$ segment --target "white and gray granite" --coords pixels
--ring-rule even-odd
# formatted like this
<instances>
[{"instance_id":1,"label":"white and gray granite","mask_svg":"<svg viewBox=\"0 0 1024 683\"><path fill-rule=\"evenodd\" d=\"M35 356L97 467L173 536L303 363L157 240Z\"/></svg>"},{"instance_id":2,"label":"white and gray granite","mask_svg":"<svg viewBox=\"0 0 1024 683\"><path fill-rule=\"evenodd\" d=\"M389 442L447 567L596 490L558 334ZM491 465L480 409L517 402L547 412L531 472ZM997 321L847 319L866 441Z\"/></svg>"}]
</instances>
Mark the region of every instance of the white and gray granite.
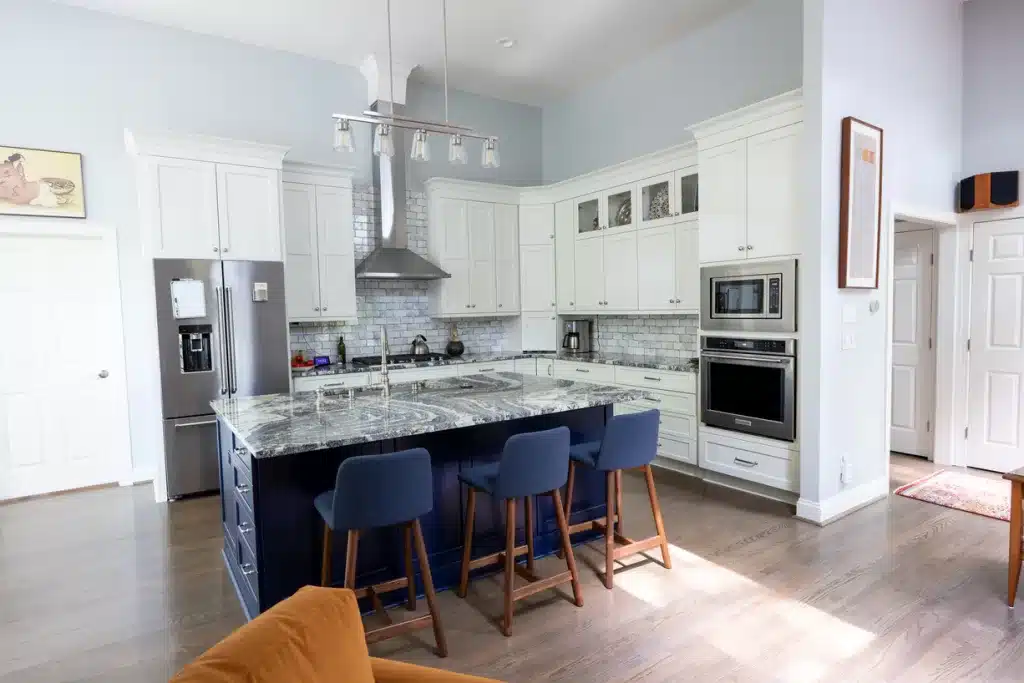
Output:
<instances>
[{"instance_id":1,"label":"white and gray granite","mask_svg":"<svg viewBox=\"0 0 1024 683\"><path fill-rule=\"evenodd\" d=\"M569 361L660 370L666 371L696 373L699 369L699 361L698 357L670 356L664 356L648 354L637 354L598 352L584 354L575 354L561 353L556 356L557 359Z\"/></svg>"},{"instance_id":2,"label":"white and gray granite","mask_svg":"<svg viewBox=\"0 0 1024 683\"><path fill-rule=\"evenodd\" d=\"M461 356L389 365L390 369L404 369L472 363L503 361L536 357L540 354L508 352L465 354ZM332 364L327 366L304 368L292 368L292 374L294 378L312 377L375 371L381 369L379 364L370 366L354 365L350 362L343 365L339 364Z\"/></svg>"},{"instance_id":3,"label":"white and gray granite","mask_svg":"<svg viewBox=\"0 0 1024 683\"><path fill-rule=\"evenodd\" d=\"M219 416L257 459L384 440L637 400L646 397L645 391L510 373L495 373L392 386L391 396L385 399L377 388L348 391L302 392L212 401L211 405Z\"/></svg>"}]
</instances>

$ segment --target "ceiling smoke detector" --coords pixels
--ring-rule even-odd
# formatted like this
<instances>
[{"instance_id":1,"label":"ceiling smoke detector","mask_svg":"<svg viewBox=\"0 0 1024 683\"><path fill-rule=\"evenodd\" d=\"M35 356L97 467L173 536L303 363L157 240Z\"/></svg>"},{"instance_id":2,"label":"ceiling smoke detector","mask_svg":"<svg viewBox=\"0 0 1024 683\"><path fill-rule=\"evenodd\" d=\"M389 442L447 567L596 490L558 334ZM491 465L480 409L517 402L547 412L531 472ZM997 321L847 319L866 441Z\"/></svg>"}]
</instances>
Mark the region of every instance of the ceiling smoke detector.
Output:
<instances>
[{"instance_id":1,"label":"ceiling smoke detector","mask_svg":"<svg viewBox=\"0 0 1024 683\"><path fill-rule=\"evenodd\" d=\"M507 37L502 37L496 41L498 45L507 49L512 48L518 43L515 39Z\"/></svg>"}]
</instances>

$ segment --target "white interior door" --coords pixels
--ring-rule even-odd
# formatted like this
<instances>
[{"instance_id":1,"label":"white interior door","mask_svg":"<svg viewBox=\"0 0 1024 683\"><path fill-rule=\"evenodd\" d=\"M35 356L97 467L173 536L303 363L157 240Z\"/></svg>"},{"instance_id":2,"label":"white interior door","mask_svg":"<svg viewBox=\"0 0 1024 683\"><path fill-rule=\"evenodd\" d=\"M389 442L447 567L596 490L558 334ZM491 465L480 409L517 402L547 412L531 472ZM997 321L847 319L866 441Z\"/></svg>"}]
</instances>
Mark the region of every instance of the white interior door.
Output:
<instances>
[{"instance_id":1,"label":"white interior door","mask_svg":"<svg viewBox=\"0 0 1024 683\"><path fill-rule=\"evenodd\" d=\"M19 330L48 330L44 335L0 334L0 499L17 498L117 481L130 471L128 417L116 247L112 231L81 227L53 226L34 221L25 225L0 225L0 320L18 322Z\"/></svg>"},{"instance_id":2,"label":"white interior door","mask_svg":"<svg viewBox=\"0 0 1024 683\"><path fill-rule=\"evenodd\" d=\"M967 465L988 470L1004 472L1024 466L1024 450L1021 446L1022 420L1021 406L1024 371L1024 231L1024 219L1011 219L974 224L974 250L971 303L970 353L969 360Z\"/></svg>"},{"instance_id":3,"label":"white interior door","mask_svg":"<svg viewBox=\"0 0 1024 683\"><path fill-rule=\"evenodd\" d=\"M933 231L928 229L896 233L894 251L892 385L892 401L891 450L926 457L932 454L931 422L933 413L935 376L932 334L932 311Z\"/></svg>"}]
</instances>

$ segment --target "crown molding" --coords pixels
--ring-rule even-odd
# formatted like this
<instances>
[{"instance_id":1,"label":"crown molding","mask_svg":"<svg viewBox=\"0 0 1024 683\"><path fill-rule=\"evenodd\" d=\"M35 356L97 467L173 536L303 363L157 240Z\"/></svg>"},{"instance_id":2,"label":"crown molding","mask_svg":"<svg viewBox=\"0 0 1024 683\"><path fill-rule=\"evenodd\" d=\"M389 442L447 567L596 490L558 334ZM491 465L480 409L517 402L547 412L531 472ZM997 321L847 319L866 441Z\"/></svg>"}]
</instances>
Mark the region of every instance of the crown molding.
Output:
<instances>
[{"instance_id":1,"label":"crown molding","mask_svg":"<svg viewBox=\"0 0 1024 683\"><path fill-rule=\"evenodd\" d=\"M125 129L124 135L126 148L129 153L136 156L156 156L232 164L265 168L281 169L289 147L201 135L176 133L168 131L154 132L144 132Z\"/></svg>"}]
</instances>

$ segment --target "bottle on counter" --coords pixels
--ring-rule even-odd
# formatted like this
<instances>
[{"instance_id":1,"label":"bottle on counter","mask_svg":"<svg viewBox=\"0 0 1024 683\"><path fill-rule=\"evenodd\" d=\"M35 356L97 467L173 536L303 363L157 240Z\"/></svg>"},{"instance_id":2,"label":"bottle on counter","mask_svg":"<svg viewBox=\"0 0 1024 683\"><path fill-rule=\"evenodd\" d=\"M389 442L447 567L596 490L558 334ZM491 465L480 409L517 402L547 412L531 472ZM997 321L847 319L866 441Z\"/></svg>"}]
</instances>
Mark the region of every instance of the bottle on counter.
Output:
<instances>
[{"instance_id":1,"label":"bottle on counter","mask_svg":"<svg viewBox=\"0 0 1024 683\"><path fill-rule=\"evenodd\" d=\"M343 336L340 336L337 348L338 356L338 362L341 366L346 364L346 348Z\"/></svg>"},{"instance_id":2,"label":"bottle on counter","mask_svg":"<svg viewBox=\"0 0 1024 683\"><path fill-rule=\"evenodd\" d=\"M465 349L464 344L459 339L456 325L453 323L450 329L450 340L446 346L446 354L451 357L456 357L461 356Z\"/></svg>"}]
</instances>

